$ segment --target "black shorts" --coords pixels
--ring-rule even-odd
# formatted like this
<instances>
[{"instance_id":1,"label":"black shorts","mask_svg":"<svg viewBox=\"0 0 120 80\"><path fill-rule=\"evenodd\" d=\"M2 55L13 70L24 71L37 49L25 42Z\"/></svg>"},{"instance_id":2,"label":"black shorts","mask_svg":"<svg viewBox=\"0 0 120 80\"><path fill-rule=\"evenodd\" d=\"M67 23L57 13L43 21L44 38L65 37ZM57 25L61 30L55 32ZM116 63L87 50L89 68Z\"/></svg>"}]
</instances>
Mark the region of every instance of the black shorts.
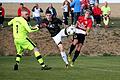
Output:
<instances>
[{"instance_id":1,"label":"black shorts","mask_svg":"<svg viewBox=\"0 0 120 80\"><path fill-rule=\"evenodd\" d=\"M79 41L77 42L83 44L85 39L85 35L83 34L77 34L73 36L73 40L76 39Z\"/></svg>"},{"instance_id":2,"label":"black shorts","mask_svg":"<svg viewBox=\"0 0 120 80\"><path fill-rule=\"evenodd\" d=\"M101 16L99 15L94 15L94 18L96 22L96 24L101 24Z\"/></svg>"}]
</instances>

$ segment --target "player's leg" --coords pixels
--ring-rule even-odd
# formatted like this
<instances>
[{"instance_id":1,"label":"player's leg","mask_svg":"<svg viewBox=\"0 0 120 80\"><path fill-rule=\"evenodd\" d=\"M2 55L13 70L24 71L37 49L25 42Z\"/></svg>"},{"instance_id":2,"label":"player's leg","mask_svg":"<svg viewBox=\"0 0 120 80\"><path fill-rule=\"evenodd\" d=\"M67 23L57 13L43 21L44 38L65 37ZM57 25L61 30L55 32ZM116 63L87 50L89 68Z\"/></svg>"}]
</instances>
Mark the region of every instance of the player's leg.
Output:
<instances>
[{"instance_id":1,"label":"player's leg","mask_svg":"<svg viewBox=\"0 0 120 80\"><path fill-rule=\"evenodd\" d=\"M18 70L18 67L22 57L23 51L23 49L18 42L19 41L14 41L15 43L16 48L17 52L16 58L16 62L14 66L14 70Z\"/></svg>"},{"instance_id":2,"label":"player's leg","mask_svg":"<svg viewBox=\"0 0 120 80\"><path fill-rule=\"evenodd\" d=\"M72 58L72 53L75 48L77 43L78 43L77 35L74 35L73 37L73 41L69 49L68 54L68 60L71 64Z\"/></svg>"},{"instance_id":3,"label":"player's leg","mask_svg":"<svg viewBox=\"0 0 120 80\"><path fill-rule=\"evenodd\" d=\"M68 64L67 56L65 52L61 41L61 37L64 36L65 36L64 31L64 29L62 29L56 36L52 37L56 44L57 44L61 54L61 56L63 60L66 64L67 66Z\"/></svg>"},{"instance_id":4,"label":"player's leg","mask_svg":"<svg viewBox=\"0 0 120 80\"><path fill-rule=\"evenodd\" d=\"M74 39L70 47L68 54L71 55L73 50L74 50L78 41L77 39Z\"/></svg>"},{"instance_id":5,"label":"player's leg","mask_svg":"<svg viewBox=\"0 0 120 80\"><path fill-rule=\"evenodd\" d=\"M77 37L78 41L78 44L77 44L75 52L73 57L72 62L70 65L70 66L74 66L73 65L75 61L79 55L83 44L85 39L85 35L83 34L78 34L78 39Z\"/></svg>"},{"instance_id":6,"label":"player's leg","mask_svg":"<svg viewBox=\"0 0 120 80\"><path fill-rule=\"evenodd\" d=\"M49 67L46 65L45 64L43 59L42 56L38 50L38 48L36 46L34 49L34 53L37 60L40 64L42 66L41 70L48 70L52 68L50 67Z\"/></svg>"},{"instance_id":7,"label":"player's leg","mask_svg":"<svg viewBox=\"0 0 120 80\"><path fill-rule=\"evenodd\" d=\"M62 43L60 42L58 45L61 55L62 58L66 65L67 68L68 64L67 56L64 50Z\"/></svg>"},{"instance_id":8,"label":"player's leg","mask_svg":"<svg viewBox=\"0 0 120 80\"><path fill-rule=\"evenodd\" d=\"M44 70L48 70L52 68L50 67L49 67L46 65L45 64L43 59L42 56L38 50L38 48L36 46L30 39L26 38L27 40L27 42L26 42L28 46L27 49L32 50L33 50L36 58L39 63L42 67L41 69Z\"/></svg>"},{"instance_id":9,"label":"player's leg","mask_svg":"<svg viewBox=\"0 0 120 80\"><path fill-rule=\"evenodd\" d=\"M72 60L72 62L76 62L75 61L79 55L80 51L82 47L82 44L80 43L78 44L77 44L74 56Z\"/></svg>"}]
</instances>

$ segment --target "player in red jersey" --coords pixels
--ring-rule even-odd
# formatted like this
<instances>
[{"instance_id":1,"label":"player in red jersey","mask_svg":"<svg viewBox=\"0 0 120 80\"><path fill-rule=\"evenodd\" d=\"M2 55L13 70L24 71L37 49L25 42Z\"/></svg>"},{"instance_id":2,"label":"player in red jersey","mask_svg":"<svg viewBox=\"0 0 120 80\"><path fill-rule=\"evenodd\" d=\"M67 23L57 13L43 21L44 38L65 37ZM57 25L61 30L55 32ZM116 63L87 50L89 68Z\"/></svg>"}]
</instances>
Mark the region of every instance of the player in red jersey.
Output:
<instances>
[{"instance_id":1,"label":"player in red jersey","mask_svg":"<svg viewBox=\"0 0 120 80\"><path fill-rule=\"evenodd\" d=\"M68 59L70 63L70 65L72 68L75 61L79 55L81 49L83 45L85 38L86 35L82 34L78 34L77 32L77 34L73 36L73 41L70 48L68 56ZM88 10L87 9L84 16L79 16L78 19L77 24L76 24L78 29L85 31L87 35L88 35L92 26L92 19L88 17L90 17L90 11ZM74 55L72 59L72 55L71 55L73 50L76 49Z\"/></svg>"}]
</instances>

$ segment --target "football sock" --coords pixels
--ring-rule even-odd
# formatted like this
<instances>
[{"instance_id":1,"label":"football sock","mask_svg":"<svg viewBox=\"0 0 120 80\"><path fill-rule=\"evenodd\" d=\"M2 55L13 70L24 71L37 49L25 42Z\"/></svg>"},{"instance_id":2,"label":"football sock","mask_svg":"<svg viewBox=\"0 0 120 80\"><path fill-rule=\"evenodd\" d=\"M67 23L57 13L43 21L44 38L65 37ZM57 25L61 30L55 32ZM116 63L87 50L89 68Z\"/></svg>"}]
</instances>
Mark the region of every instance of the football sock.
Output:
<instances>
[{"instance_id":1,"label":"football sock","mask_svg":"<svg viewBox=\"0 0 120 80\"><path fill-rule=\"evenodd\" d=\"M69 54L71 55L73 50L74 50L76 46L72 44L69 50Z\"/></svg>"},{"instance_id":2,"label":"football sock","mask_svg":"<svg viewBox=\"0 0 120 80\"><path fill-rule=\"evenodd\" d=\"M35 53L34 53L36 58L40 64L40 66L41 64L43 68L45 65L43 59L41 55L37 50Z\"/></svg>"},{"instance_id":3,"label":"football sock","mask_svg":"<svg viewBox=\"0 0 120 80\"><path fill-rule=\"evenodd\" d=\"M72 60L72 62L76 62L75 61L79 55L80 51L77 51L76 49L74 56Z\"/></svg>"},{"instance_id":4,"label":"football sock","mask_svg":"<svg viewBox=\"0 0 120 80\"><path fill-rule=\"evenodd\" d=\"M61 56L63 60L67 65L68 63L67 56L65 52L61 52Z\"/></svg>"},{"instance_id":5,"label":"football sock","mask_svg":"<svg viewBox=\"0 0 120 80\"><path fill-rule=\"evenodd\" d=\"M18 65L22 57L22 55L18 54L16 56L16 62Z\"/></svg>"}]
</instances>

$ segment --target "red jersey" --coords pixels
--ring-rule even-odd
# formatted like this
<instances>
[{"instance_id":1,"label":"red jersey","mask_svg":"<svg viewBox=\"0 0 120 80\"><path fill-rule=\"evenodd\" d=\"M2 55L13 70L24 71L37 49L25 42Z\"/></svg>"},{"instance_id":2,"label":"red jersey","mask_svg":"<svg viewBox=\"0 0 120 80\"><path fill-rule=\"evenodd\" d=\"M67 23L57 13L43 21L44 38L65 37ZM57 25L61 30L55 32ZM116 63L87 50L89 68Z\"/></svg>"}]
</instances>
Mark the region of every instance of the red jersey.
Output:
<instances>
[{"instance_id":1,"label":"red jersey","mask_svg":"<svg viewBox=\"0 0 120 80\"><path fill-rule=\"evenodd\" d=\"M85 31L86 31L87 27L91 28L92 26L92 19L90 18L85 19L85 17L83 16L79 16L78 19L77 24L77 28L81 29Z\"/></svg>"},{"instance_id":2,"label":"red jersey","mask_svg":"<svg viewBox=\"0 0 120 80\"><path fill-rule=\"evenodd\" d=\"M89 3L89 0L82 0L81 3L82 4L84 4L84 7L88 7Z\"/></svg>"},{"instance_id":3,"label":"red jersey","mask_svg":"<svg viewBox=\"0 0 120 80\"><path fill-rule=\"evenodd\" d=\"M3 7L1 7L0 10L0 16L4 16L5 15L5 11Z\"/></svg>"},{"instance_id":4,"label":"red jersey","mask_svg":"<svg viewBox=\"0 0 120 80\"><path fill-rule=\"evenodd\" d=\"M18 13L17 11L19 17L20 15L21 17L21 8L22 10L21 6L19 9L18 7ZM30 10L26 7L25 7L28 11L29 16L30 14Z\"/></svg>"},{"instance_id":5,"label":"red jersey","mask_svg":"<svg viewBox=\"0 0 120 80\"><path fill-rule=\"evenodd\" d=\"M96 15L101 15L102 13L101 8L95 6L92 11L93 11L93 14Z\"/></svg>"}]
</instances>

